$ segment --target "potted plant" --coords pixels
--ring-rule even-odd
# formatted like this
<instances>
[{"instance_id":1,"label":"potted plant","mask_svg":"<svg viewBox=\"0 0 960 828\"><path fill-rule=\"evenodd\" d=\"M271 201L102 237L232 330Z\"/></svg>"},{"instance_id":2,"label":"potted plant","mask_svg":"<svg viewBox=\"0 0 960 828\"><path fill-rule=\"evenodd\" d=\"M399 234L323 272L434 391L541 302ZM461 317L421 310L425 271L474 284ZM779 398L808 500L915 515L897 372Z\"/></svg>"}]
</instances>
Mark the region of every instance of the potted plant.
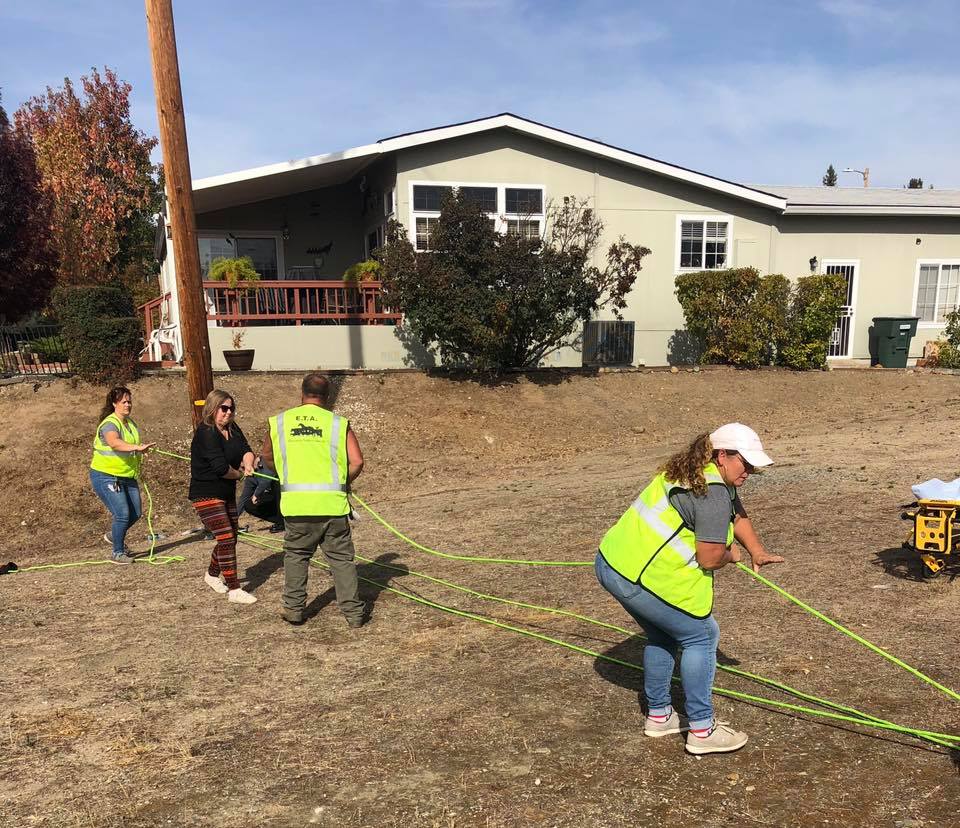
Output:
<instances>
[{"instance_id":1,"label":"potted plant","mask_svg":"<svg viewBox=\"0 0 960 828\"><path fill-rule=\"evenodd\" d=\"M372 260L367 260L353 264L344 272L343 276L344 282L349 282L358 283L364 281L379 281L380 277L381 265L378 261Z\"/></svg>"},{"instance_id":2,"label":"potted plant","mask_svg":"<svg viewBox=\"0 0 960 828\"><path fill-rule=\"evenodd\" d=\"M243 349L242 346L246 333L246 329L242 327L233 327L231 334L232 350L222 350L225 361L231 371L239 371L250 370L254 361L255 349Z\"/></svg>"},{"instance_id":3,"label":"potted plant","mask_svg":"<svg viewBox=\"0 0 960 828\"><path fill-rule=\"evenodd\" d=\"M233 313L239 318L240 294L254 290L259 283L260 277L249 257L221 258L212 260L209 270L209 280L214 281L225 281L231 294L229 298ZM243 349L242 345L246 332L237 318L232 333L232 350L223 350L223 355L231 371L250 370L254 361L255 349Z\"/></svg>"}]
</instances>

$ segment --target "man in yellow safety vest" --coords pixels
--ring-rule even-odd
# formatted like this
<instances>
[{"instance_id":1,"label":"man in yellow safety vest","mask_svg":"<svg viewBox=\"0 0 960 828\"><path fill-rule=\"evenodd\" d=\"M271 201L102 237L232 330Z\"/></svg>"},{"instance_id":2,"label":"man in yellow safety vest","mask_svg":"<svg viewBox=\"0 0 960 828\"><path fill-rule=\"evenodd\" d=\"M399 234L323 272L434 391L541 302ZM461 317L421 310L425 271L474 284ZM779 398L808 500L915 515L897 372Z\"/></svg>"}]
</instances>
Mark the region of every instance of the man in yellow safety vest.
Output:
<instances>
[{"instance_id":1,"label":"man in yellow safety vest","mask_svg":"<svg viewBox=\"0 0 960 828\"><path fill-rule=\"evenodd\" d=\"M330 383L322 373L313 372L303 378L301 404L269 419L269 433L262 445L262 459L267 466L274 469L280 482L280 509L285 521L283 619L297 626L305 620L309 562L319 546L333 574L337 602L350 627L361 627L364 622L364 603L359 599L354 549L349 520L351 509L347 496L349 485L361 472L364 462L358 441L347 419L328 410Z\"/></svg>"}]
</instances>

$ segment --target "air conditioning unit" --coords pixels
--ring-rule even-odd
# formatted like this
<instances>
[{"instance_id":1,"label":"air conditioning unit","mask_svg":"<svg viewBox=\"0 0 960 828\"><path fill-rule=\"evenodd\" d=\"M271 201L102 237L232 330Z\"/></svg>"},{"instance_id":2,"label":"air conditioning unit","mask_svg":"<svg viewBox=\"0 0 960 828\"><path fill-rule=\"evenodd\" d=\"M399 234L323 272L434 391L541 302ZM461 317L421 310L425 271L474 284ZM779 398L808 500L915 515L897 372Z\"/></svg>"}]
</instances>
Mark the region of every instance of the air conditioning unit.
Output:
<instances>
[{"instance_id":1,"label":"air conditioning unit","mask_svg":"<svg viewBox=\"0 0 960 828\"><path fill-rule=\"evenodd\" d=\"M634 343L635 321L614 321L592 321L587 323L584 330L582 354L583 366L588 367L619 366L631 366L634 360Z\"/></svg>"}]
</instances>

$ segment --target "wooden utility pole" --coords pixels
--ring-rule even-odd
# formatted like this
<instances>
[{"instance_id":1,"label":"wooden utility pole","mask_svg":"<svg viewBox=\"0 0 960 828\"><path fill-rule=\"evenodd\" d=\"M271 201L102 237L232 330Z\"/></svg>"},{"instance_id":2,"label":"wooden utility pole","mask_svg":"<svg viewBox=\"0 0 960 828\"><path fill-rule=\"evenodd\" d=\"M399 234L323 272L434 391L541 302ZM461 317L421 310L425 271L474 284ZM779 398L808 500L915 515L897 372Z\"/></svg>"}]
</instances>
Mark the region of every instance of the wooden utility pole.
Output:
<instances>
[{"instance_id":1,"label":"wooden utility pole","mask_svg":"<svg viewBox=\"0 0 960 828\"><path fill-rule=\"evenodd\" d=\"M185 125L171 0L145 0L148 35L151 54L161 144L172 237L172 244L178 292L179 319L193 425L199 425L201 410L196 401L203 401L213 388L210 348L202 284L192 191L192 182Z\"/></svg>"}]
</instances>

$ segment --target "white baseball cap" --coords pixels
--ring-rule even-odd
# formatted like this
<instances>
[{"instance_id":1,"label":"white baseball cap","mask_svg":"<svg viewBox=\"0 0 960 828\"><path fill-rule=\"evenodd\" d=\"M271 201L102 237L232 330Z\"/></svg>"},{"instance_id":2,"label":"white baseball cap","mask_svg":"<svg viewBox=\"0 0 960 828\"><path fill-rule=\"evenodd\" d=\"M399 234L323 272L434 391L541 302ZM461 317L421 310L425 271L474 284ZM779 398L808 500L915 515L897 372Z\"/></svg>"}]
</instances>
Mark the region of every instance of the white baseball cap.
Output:
<instances>
[{"instance_id":1,"label":"white baseball cap","mask_svg":"<svg viewBox=\"0 0 960 828\"><path fill-rule=\"evenodd\" d=\"M714 450L728 450L738 452L751 466L760 467L771 465L773 461L764 451L758 435L749 427L740 423L730 423L720 427L710 434L710 439Z\"/></svg>"}]
</instances>

